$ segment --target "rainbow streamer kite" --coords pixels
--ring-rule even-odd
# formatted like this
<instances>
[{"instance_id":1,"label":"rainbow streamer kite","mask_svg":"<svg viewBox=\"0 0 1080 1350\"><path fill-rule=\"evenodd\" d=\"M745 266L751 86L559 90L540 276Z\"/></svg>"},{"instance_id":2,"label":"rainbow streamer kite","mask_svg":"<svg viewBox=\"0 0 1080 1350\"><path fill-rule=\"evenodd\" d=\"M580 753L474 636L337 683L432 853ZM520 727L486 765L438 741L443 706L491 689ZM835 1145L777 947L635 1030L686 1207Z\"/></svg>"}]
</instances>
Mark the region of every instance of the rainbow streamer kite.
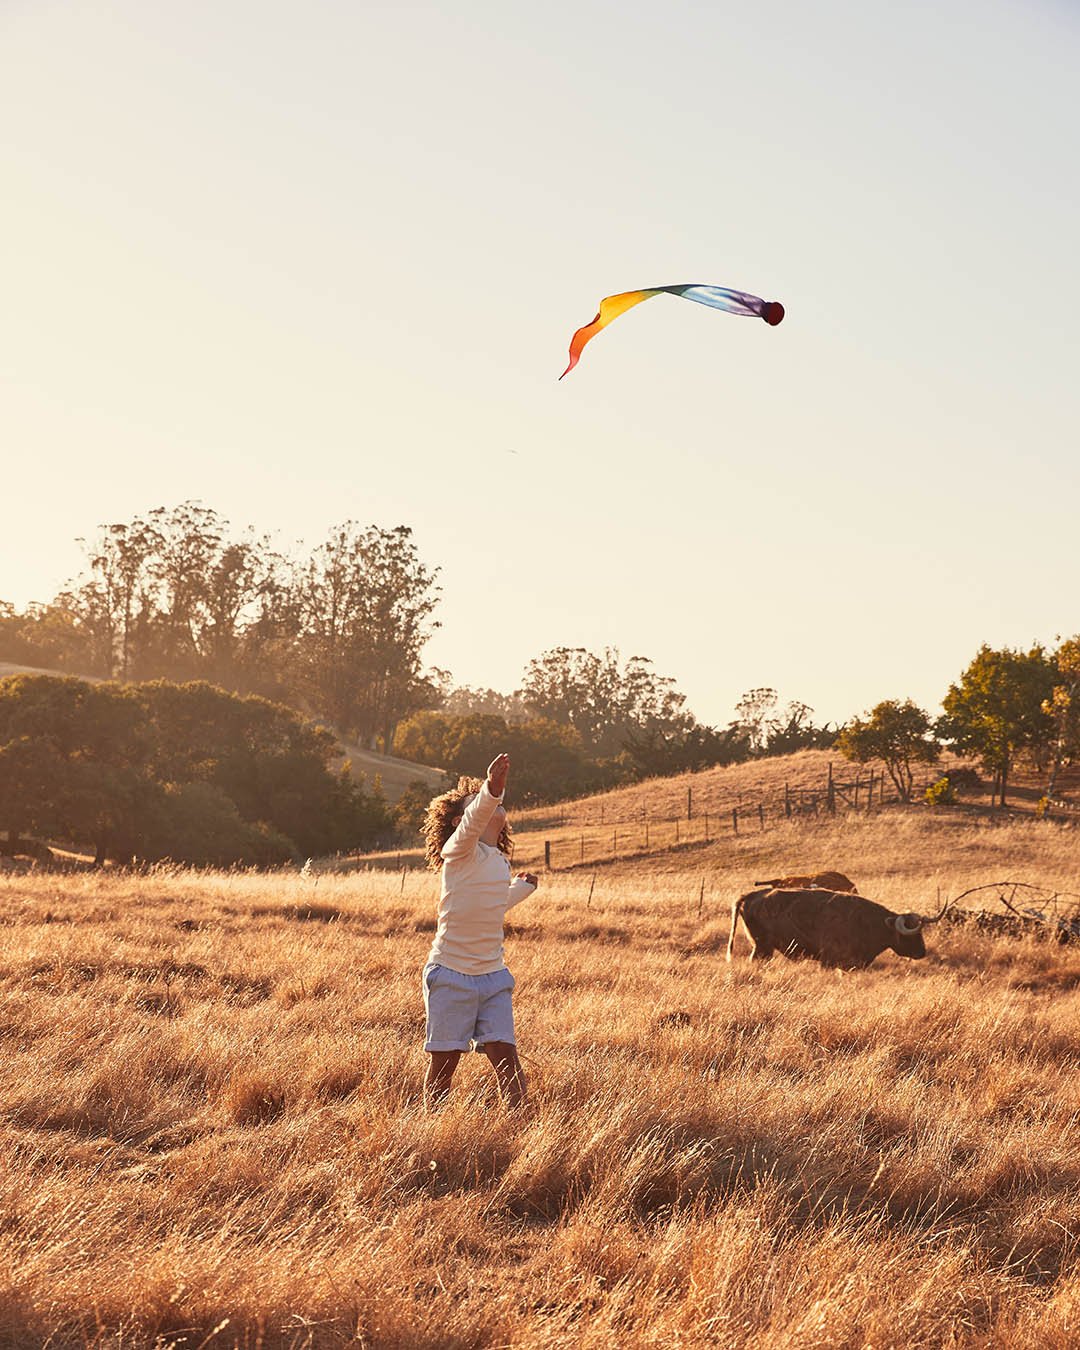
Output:
<instances>
[{"instance_id":1,"label":"rainbow streamer kite","mask_svg":"<svg viewBox=\"0 0 1080 1350\"><path fill-rule=\"evenodd\" d=\"M759 317L771 326L779 325L785 314L783 305L776 301L765 301L753 295L717 286L697 284L684 284L626 292L604 298L594 320L574 333L569 350L569 363L560 380L576 365L585 346L597 333L632 307L654 296L665 293L683 297L725 312L748 317Z\"/></svg>"}]
</instances>

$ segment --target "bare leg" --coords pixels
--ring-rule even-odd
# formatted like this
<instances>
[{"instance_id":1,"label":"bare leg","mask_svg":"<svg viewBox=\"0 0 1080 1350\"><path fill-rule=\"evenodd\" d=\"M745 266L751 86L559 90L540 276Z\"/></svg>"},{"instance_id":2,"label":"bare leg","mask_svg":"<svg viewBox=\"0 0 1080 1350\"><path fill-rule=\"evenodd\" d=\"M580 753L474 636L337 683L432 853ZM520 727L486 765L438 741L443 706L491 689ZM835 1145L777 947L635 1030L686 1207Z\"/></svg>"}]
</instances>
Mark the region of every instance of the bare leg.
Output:
<instances>
[{"instance_id":1,"label":"bare leg","mask_svg":"<svg viewBox=\"0 0 1080 1350\"><path fill-rule=\"evenodd\" d=\"M429 1063L425 1078L424 1093L425 1104L428 1111L437 1109L448 1093L452 1078L461 1056L461 1051L431 1051L429 1055Z\"/></svg>"},{"instance_id":2,"label":"bare leg","mask_svg":"<svg viewBox=\"0 0 1080 1350\"><path fill-rule=\"evenodd\" d=\"M526 1082L515 1045L509 1042L492 1041L485 1044L484 1051L493 1067L497 1077L501 1096L508 1109L517 1109L526 1103Z\"/></svg>"}]
</instances>

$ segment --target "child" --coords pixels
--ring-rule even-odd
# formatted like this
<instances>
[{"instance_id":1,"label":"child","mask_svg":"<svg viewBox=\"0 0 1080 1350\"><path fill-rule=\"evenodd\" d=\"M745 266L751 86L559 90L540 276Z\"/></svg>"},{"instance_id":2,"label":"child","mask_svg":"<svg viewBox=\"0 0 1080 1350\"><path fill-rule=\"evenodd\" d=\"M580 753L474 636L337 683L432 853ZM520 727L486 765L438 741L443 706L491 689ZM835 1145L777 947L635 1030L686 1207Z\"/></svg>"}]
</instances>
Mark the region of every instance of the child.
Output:
<instances>
[{"instance_id":1,"label":"child","mask_svg":"<svg viewBox=\"0 0 1080 1350\"><path fill-rule=\"evenodd\" d=\"M461 777L456 788L435 798L428 806L423 826L429 868L441 871L441 892L436 935L422 976L427 1028L424 1049L431 1055L425 1080L425 1100L430 1110L446 1096L461 1054L472 1047L485 1053L495 1070L501 1094L509 1108L522 1106L527 1090L516 1049L511 998L514 981L503 959L503 921L506 910L529 896L538 887L536 875L519 872L511 881L509 828L502 800L511 761L502 753L489 765L486 782Z\"/></svg>"}]
</instances>

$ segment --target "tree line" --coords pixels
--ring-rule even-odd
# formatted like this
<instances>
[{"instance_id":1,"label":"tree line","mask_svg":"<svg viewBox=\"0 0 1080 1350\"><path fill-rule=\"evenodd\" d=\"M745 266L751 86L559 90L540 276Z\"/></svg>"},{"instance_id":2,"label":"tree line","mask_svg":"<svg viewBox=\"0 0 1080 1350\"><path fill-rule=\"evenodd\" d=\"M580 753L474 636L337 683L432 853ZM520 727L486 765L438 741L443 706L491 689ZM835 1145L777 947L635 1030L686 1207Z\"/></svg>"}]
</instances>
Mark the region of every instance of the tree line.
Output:
<instances>
[{"instance_id":1,"label":"tree line","mask_svg":"<svg viewBox=\"0 0 1080 1350\"><path fill-rule=\"evenodd\" d=\"M910 700L884 700L863 717L854 718L839 732L837 747L856 762L883 761L902 799L912 799L915 765L936 763L944 747L975 756L992 778L1000 807L1007 805L1008 786L1017 763L1026 759L1044 776L1043 807L1052 800L1061 770L1080 761L1080 636L1061 641L1054 650L1037 643L1028 649L992 648L984 644L942 700L943 714L936 720ZM931 800L948 801L949 783L944 778L931 791Z\"/></svg>"},{"instance_id":2,"label":"tree line","mask_svg":"<svg viewBox=\"0 0 1080 1350\"><path fill-rule=\"evenodd\" d=\"M780 711L774 690L752 690L727 728L699 724L672 679L659 673L647 657L622 658L616 649L553 648L528 662L520 688L508 695L453 686L449 672L423 668L423 648L437 624L438 570L421 561L409 528L344 523L314 550L282 551L269 536L234 529L219 513L195 501L104 527L84 546L86 568L50 601L20 610L0 600L0 660L122 682L201 680L233 692L284 702L362 744L460 772L476 767L469 755L482 728L537 766L515 783L529 800L547 800L652 775L670 773L828 741L828 730L815 727L804 703Z\"/></svg>"},{"instance_id":3,"label":"tree line","mask_svg":"<svg viewBox=\"0 0 1080 1350\"><path fill-rule=\"evenodd\" d=\"M234 695L204 682L94 683L73 678L20 675L0 680L0 828L6 833L0 852L44 851L39 841L57 839L94 852L96 862L169 859L201 865L273 865L371 844L391 828L389 813L377 785L370 792L346 767L334 768L339 752L334 737L288 708L260 697Z\"/></svg>"},{"instance_id":4,"label":"tree line","mask_svg":"<svg viewBox=\"0 0 1080 1350\"><path fill-rule=\"evenodd\" d=\"M582 649L554 648L529 664L520 690L509 696L490 690L455 689L439 710L418 712L401 723L394 743L397 753L467 773L493 743L508 747L522 768L514 773L521 801L540 802L580 795L641 779L814 748L834 748L855 762L882 762L902 800L912 800L917 766L937 764L946 747L975 758L992 778L999 805L1006 806L1009 782L1021 759L1044 775L1044 803L1052 800L1061 771L1080 762L1080 640L1077 636L1049 649L1039 644L1027 649L982 647L942 699L942 714L936 718L910 700L887 699L839 727L815 725L811 707L796 700L782 707L775 688L762 687L747 691L736 706L734 719L723 729L697 723L671 680L657 674L647 659L635 657L621 664L617 651L591 653ZM931 795L934 801L949 801L953 786L943 778Z\"/></svg>"},{"instance_id":5,"label":"tree line","mask_svg":"<svg viewBox=\"0 0 1080 1350\"><path fill-rule=\"evenodd\" d=\"M50 601L21 610L0 601L0 656L8 661L123 682L204 680L234 692L259 695L298 706L331 722L342 735L389 749L398 720L415 709L431 705L439 693L420 661L438 599L437 572L421 562L410 530L343 523L313 550L288 554L250 529L238 534L213 510L193 501L102 528L95 540L84 542L86 569Z\"/></svg>"},{"instance_id":6,"label":"tree line","mask_svg":"<svg viewBox=\"0 0 1080 1350\"><path fill-rule=\"evenodd\" d=\"M675 683L641 655L623 659L617 650L556 646L530 661L512 693L454 686L449 672L423 668L423 648L437 624L438 570L421 561L409 528L343 523L315 548L287 553L250 529L238 534L218 513L196 502L106 526L85 546L86 566L52 601L23 610L0 601L0 659L130 683L203 681L221 689L283 703L335 728L339 736L455 772L472 772L495 740L517 754L515 785L523 801L553 800L641 779L808 748L835 746L854 760L882 759L902 798L911 797L915 765L934 763L945 745L976 757L995 778L1003 801L1017 757L1028 757L1046 773L1046 796L1052 797L1059 772L1077 757L1080 638L1024 650L982 648L943 700L943 715L936 720L909 700L887 700L841 727L816 726L810 706L797 701L783 705L771 686L749 690L722 728L698 722Z\"/></svg>"},{"instance_id":7,"label":"tree line","mask_svg":"<svg viewBox=\"0 0 1080 1350\"><path fill-rule=\"evenodd\" d=\"M613 647L598 653L581 648L558 647L541 654L527 665L520 688L508 696L489 689L458 688L450 691L439 708L420 711L401 721L393 745L400 756L445 767L451 774L474 772L492 744L505 748L515 760L514 791L516 801L529 804L549 802L627 784L647 777L668 775L806 748L833 745L837 728L815 726L810 706L797 702L782 706L774 688L752 689L737 705L735 718L722 729L703 724L694 717L672 679L657 672L649 659L637 655L624 660ZM404 819L417 819L423 804L419 788L399 811Z\"/></svg>"},{"instance_id":8,"label":"tree line","mask_svg":"<svg viewBox=\"0 0 1080 1350\"><path fill-rule=\"evenodd\" d=\"M203 681L94 682L48 676L17 675L0 681L0 852L19 853L31 840L60 839L93 850L97 862L165 859L208 865L266 865L372 846L397 828L407 834L432 792L417 784L391 814L377 786L371 791L345 767L334 768L340 752L334 736L292 709L255 695L237 695ZM399 726L394 748L412 758L441 764L453 773L474 771L496 744L508 749L518 762L518 800L546 801L593 791L652 772L676 771L789 751L810 744L833 745L856 762L882 761L903 800L912 799L916 766L936 763L945 745L975 756L992 775L1003 807L1014 766L1024 756L1045 772L1044 802L1051 800L1061 770L1080 762L1080 637L1048 650L1038 644L1027 650L981 648L944 697L937 721L910 700L885 700L836 731L814 727L805 704L780 705L773 689L753 689L739 702L736 719L722 732L696 723L672 683L642 659L559 648L531 663L522 689L512 696L458 689L448 709L420 711ZM931 800L947 801L951 785L944 777L931 791Z\"/></svg>"}]
</instances>

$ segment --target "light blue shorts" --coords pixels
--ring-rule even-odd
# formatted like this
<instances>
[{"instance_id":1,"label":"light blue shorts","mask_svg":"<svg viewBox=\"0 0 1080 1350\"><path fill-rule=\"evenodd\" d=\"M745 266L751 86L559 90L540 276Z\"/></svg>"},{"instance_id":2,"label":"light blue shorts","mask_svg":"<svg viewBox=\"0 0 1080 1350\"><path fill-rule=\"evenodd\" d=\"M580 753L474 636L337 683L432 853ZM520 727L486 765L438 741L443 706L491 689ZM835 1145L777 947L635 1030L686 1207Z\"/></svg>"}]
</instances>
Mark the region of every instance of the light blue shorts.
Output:
<instances>
[{"instance_id":1,"label":"light blue shorts","mask_svg":"<svg viewBox=\"0 0 1080 1350\"><path fill-rule=\"evenodd\" d=\"M439 965L428 964L424 969L422 979L426 1018L425 1051L483 1051L485 1043L494 1041L515 1043L511 994L516 982L507 968L477 976L468 976Z\"/></svg>"}]
</instances>

